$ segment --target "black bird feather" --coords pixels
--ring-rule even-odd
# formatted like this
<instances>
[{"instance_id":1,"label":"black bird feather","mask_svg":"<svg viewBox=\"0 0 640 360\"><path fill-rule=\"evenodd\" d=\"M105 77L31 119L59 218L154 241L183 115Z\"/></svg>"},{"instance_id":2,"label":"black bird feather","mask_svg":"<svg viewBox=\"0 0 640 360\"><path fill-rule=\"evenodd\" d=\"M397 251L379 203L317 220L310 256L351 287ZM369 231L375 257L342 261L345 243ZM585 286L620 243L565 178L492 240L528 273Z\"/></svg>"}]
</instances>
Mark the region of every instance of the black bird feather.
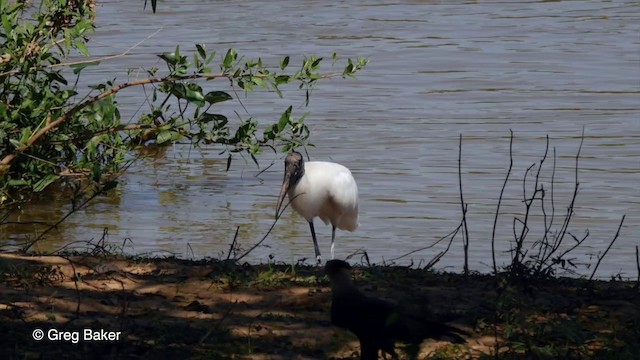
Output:
<instances>
[{"instance_id":1,"label":"black bird feather","mask_svg":"<svg viewBox=\"0 0 640 360\"><path fill-rule=\"evenodd\" d=\"M358 290L352 282L349 264L341 260L329 260L325 266L325 271L331 282L332 291L331 322L336 326L347 329L356 335L360 341L361 351L361 360L371 360L378 359L378 352L381 350L391 355L394 359L398 358L394 344L398 341L418 346L425 338L447 339L455 343L464 343L465 339L460 335L469 335L467 332L441 323L427 320L404 312L396 306L384 300L367 296Z\"/></svg>"}]
</instances>

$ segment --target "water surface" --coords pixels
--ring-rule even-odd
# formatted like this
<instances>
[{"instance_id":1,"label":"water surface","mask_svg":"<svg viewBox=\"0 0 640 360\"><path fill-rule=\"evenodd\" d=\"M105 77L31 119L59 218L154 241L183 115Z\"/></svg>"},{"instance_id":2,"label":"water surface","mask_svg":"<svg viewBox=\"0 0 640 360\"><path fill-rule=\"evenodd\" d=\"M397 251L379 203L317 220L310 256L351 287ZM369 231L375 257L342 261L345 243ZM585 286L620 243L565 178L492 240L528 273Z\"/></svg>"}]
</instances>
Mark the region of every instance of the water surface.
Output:
<instances>
[{"instance_id":1,"label":"water surface","mask_svg":"<svg viewBox=\"0 0 640 360\"><path fill-rule=\"evenodd\" d=\"M461 218L458 183L458 137L463 134L462 177L470 239L470 269L485 272L491 269L490 239L497 201L509 161L509 128L514 132L512 177L506 188L496 233L499 265L506 263L513 234L513 218L524 216L522 181L526 169L543 155L547 134L556 153L555 192L556 229L560 226L573 192L575 159L583 129L585 134L579 165L580 190L569 232L580 239L589 231L589 240L575 252L576 262L593 264L612 238L624 213L627 217L619 238L599 268L600 278L620 273L626 277L637 277L634 248L639 245L640 177L640 4L615 1L500 2L354 1L333 4L317 1L179 1L161 2L158 15L143 10L140 2L102 1L98 11L97 30L90 47L94 56L116 55L143 41L127 55L105 63L87 73L87 85L115 78L120 82L144 75L144 70L161 64L156 54L173 50L178 43L185 52L200 42L222 54L231 46L247 57L261 56L265 62L275 64L283 55L292 55L292 63L307 54L369 57L370 65L354 80L333 79L321 82L312 95L310 107L304 108L304 96L293 87L285 89L285 100L263 90L241 99L251 115L265 124L274 122L290 103L299 116L308 111L314 147L309 150L314 160L332 160L350 167L360 187L360 227L355 233L337 232L336 255L341 258L361 248L377 263L429 245L456 228ZM229 173L219 148L196 149L177 144L133 168L116 191L69 219L40 249L53 250L66 242L99 238L105 226L114 245L126 241L127 253L171 253L190 258L225 256L238 225L240 246L248 248L266 233L271 224L282 174L282 156L264 153L260 165L277 164L264 172L239 157ZM286 263L314 255L306 221L289 211L264 243L249 256L249 261L268 261L270 255ZM139 107L145 107L143 91L134 88L119 95L123 118L134 121ZM59 218L66 208L56 201L30 208L19 220ZM436 268L460 271L464 257L459 237ZM447 246L442 243L397 261L402 264L426 262ZM17 242L33 235L34 227L14 227L4 229L5 237ZM531 217L529 240L541 238L542 215L538 206ZM330 227L315 225L323 254L329 255ZM227 89L225 81L205 84L212 89ZM224 110L234 119L233 110L242 111L237 102ZM548 186L552 160L542 175Z\"/></svg>"}]
</instances>

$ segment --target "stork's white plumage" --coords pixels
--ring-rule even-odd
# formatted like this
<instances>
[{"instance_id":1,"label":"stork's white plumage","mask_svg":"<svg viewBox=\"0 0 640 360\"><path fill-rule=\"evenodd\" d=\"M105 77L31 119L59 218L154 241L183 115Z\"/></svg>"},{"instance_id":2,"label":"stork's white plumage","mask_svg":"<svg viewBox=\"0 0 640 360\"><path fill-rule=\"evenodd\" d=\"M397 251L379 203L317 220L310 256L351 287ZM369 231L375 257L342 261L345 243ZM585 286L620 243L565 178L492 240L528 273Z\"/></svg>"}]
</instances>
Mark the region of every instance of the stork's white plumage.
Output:
<instances>
[{"instance_id":1,"label":"stork's white plumage","mask_svg":"<svg viewBox=\"0 0 640 360\"><path fill-rule=\"evenodd\" d=\"M349 169L342 165L330 162L316 161L304 162L302 155L297 152L292 152L285 158L285 171L276 211L276 218L279 214L286 193L293 208L306 219L309 224L315 249L316 260L320 263L321 257L314 230L313 219L318 216L326 225L332 223L331 258L334 259L334 245L336 228L353 232L358 226L358 192L357 185Z\"/></svg>"}]
</instances>

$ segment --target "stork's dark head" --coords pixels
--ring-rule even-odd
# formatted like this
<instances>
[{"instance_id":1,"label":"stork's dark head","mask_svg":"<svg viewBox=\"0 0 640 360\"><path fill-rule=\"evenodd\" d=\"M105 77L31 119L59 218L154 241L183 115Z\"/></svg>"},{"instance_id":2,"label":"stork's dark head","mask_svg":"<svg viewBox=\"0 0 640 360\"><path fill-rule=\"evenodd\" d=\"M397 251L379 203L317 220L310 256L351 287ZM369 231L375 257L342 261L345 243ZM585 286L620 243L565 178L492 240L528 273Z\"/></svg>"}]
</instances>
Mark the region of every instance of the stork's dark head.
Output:
<instances>
[{"instance_id":1,"label":"stork's dark head","mask_svg":"<svg viewBox=\"0 0 640 360\"><path fill-rule=\"evenodd\" d=\"M285 171L277 206L276 211L276 217L278 217L285 196L289 189L297 184L300 179L304 174L304 161L302 155L295 151L288 154L285 160Z\"/></svg>"}]
</instances>

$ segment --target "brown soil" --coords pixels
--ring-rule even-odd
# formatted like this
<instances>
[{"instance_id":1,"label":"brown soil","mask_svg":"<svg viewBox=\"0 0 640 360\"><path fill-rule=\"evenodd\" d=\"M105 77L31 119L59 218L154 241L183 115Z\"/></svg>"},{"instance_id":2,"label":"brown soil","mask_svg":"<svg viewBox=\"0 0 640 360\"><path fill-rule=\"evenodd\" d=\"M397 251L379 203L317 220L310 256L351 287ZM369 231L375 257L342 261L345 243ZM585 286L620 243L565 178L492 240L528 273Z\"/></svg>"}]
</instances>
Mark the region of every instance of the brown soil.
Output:
<instances>
[{"instance_id":1,"label":"brown soil","mask_svg":"<svg viewBox=\"0 0 640 360\"><path fill-rule=\"evenodd\" d=\"M358 359L358 345L354 335L331 326L329 321L330 289L319 268L281 265L242 265L221 261L195 262L172 259L129 259L107 256L30 256L0 253L0 329L3 335L0 341L0 352L11 358L133 358L155 359L172 358L243 359ZM465 345L454 345L443 341L427 340L421 346L420 357L443 358L492 358L496 348L502 358L640 358L636 344L640 344L640 297L635 282L591 282L573 279L554 279L504 287L497 294L495 277L476 275L467 277L453 274L442 274L396 267L356 268L354 272L358 286L373 296L387 297L426 316L460 327L472 333ZM32 334L35 329L80 332L77 344L70 341L34 340ZM117 340L89 341L84 339L84 329L120 333Z\"/></svg>"}]
</instances>

